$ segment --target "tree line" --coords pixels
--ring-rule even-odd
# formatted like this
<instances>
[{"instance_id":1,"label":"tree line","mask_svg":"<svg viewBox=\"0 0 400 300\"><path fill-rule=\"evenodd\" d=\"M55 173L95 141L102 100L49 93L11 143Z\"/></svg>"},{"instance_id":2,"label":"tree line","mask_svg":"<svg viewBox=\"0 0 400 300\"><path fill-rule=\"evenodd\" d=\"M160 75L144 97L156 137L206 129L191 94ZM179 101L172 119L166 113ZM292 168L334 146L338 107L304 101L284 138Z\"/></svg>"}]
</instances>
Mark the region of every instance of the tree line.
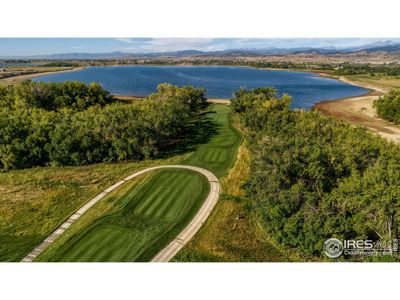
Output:
<instances>
[{"instance_id":1,"label":"tree line","mask_svg":"<svg viewBox=\"0 0 400 300\"><path fill-rule=\"evenodd\" d=\"M245 187L249 204L259 218L263 227L275 240L283 245L296 248L306 256L324 257L322 251L324 241L329 238L350 239L393 240L399 238L400 226L400 154L399 147L371 134L361 127L353 127L329 117L325 117L316 112L290 109L291 98L287 95L278 98L276 90L269 88L251 90L242 90L238 91L232 101L232 106L248 130L249 144L252 157L250 177Z\"/></svg>"},{"instance_id":2,"label":"tree line","mask_svg":"<svg viewBox=\"0 0 400 300\"><path fill-rule=\"evenodd\" d=\"M89 85L79 82L51 83L39 83L28 81L17 85L0 87L0 169L4 171L12 169L21 169L35 166L56 165L81 165L102 162L109 162L156 157L181 143L186 133L186 124L196 122L198 114L206 105L205 91L188 86L179 88L169 84L160 84L156 92L145 99L131 103L118 101L98 84L94 83Z\"/></svg>"},{"instance_id":3,"label":"tree line","mask_svg":"<svg viewBox=\"0 0 400 300\"><path fill-rule=\"evenodd\" d=\"M396 64L383 64L379 65L367 64L341 64L335 68L334 74L341 75L351 75L364 74L368 74L372 76L381 75L396 76L400 76L400 66Z\"/></svg>"}]
</instances>

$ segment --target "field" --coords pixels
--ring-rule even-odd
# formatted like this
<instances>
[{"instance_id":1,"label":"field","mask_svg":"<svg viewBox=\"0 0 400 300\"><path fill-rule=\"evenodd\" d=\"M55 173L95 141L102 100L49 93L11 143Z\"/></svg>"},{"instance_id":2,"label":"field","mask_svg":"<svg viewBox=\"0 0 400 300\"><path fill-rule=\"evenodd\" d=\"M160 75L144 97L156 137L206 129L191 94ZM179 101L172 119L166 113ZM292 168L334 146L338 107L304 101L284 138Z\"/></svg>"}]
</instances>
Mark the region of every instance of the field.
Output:
<instances>
[{"instance_id":1,"label":"field","mask_svg":"<svg viewBox=\"0 0 400 300\"><path fill-rule=\"evenodd\" d=\"M383 75L380 74L376 76L372 76L368 74L360 74L358 75L346 75L346 79L347 78L351 81L356 83L360 83L362 85L369 85L382 88L386 90L389 90L395 88L399 88L400 86L400 78L399 76L395 76Z\"/></svg>"},{"instance_id":2,"label":"field","mask_svg":"<svg viewBox=\"0 0 400 300\"><path fill-rule=\"evenodd\" d=\"M209 190L209 186L205 177L187 170L161 170L119 189L96 205L39 257L39 261L148 261L188 224L203 202ZM239 132L232 128L230 117L230 107L213 103L209 108L208 117L202 127L204 131L199 133L199 137L193 136L191 140L203 139L205 134L210 138L203 144L197 147L188 158L181 160L181 164L194 165L208 169L219 177L226 175L229 169L234 163L237 149L242 140Z\"/></svg>"}]
</instances>

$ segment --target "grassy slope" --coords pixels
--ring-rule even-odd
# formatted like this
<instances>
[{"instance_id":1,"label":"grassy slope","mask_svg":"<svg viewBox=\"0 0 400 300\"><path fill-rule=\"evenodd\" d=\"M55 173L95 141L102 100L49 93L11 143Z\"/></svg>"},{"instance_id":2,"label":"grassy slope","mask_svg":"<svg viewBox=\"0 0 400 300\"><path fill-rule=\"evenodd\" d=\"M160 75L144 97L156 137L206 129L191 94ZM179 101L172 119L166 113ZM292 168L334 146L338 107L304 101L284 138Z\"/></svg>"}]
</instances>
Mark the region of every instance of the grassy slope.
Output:
<instances>
[{"instance_id":1,"label":"grassy slope","mask_svg":"<svg viewBox=\"0 0 400 300\"><path fill-rule=\"evenodd\" d=\"M91 209L91 213L81 219L39 257L41 261L55 260L60 261L147 261L160 249L187 225L204 200L209 190L208 184L203 176L186 170L160 170L139 183L135 183L118 190ZM205 143L197 147L187 159L183 159L180 163L194 165L208 169L221 178L227 172L234 162L237 149L241 142L241 135L230 125L230 107L215 104L210 106L207 121L204 125L204 131L199 134L211 136ZM203 138L192 136L192 140L203 140Z\"/></svg>"}]
</instances>

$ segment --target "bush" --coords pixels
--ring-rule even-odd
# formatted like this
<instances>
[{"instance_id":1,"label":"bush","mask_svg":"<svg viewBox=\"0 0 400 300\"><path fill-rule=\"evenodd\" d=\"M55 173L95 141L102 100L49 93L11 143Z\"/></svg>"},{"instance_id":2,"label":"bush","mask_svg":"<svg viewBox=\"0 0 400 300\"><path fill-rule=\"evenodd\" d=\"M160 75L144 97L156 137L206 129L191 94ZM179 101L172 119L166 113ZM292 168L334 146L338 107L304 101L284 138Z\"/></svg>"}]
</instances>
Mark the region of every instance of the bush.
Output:
<instances>
[{"instance_id":1,"label":"bush","mask_svg":"<svg viewBox=\"0 0 400 300\"><path fill-rule=\"evenodd\" d=\"M86 86L83 82L69 81L62 83L50 83L25 81L17 85L11 85L0 88L0 104L2 107L7 106L15 106L27 108L40 108L51 111L55 111L65 108L76 110L84 110L91 106L96 105L102 106L116 102L113 97L97 83L92 83Z\"/></svg>"},{"instance_id":2,"label":"bush","mask_svg":"<svg viewBox=\"0 0 400 300\"><path fill-rule=\"evenodd\" d=\"M117 102L97 84L84 85L78 82L44 85L29 82L14 87L0 88L0 165L0 169L5 170L47 165L80 165L101 162L121 161L131 159L153 158L178 145L187 133L186 128L188 123L197 121L196 115L206 104L204 90L191 87L178 88L167 84L160 85L157 92L142 100L131 104Z\"/></svg>"},{"instance_id":3,"label":"bush","mask_svg":"<svg viewBox=\"0 0 400 300\"><path fill-rule=\"evenodd\" d=\"M260 217L263 227L279 242L287 246L295 247L306 254L318 256L322 255L323 242L328 238L354 239L391 240L399 237L400 225L400 156L399 147L371 134L363 129L352 127L334 119L325 117L315 112L289 110L286 105L266 112L267 102L280 103L284 99L278 99L274 93L264 97L261 105L250 105L250 109L240 109L240 118L246 122L249 133L250 149L252 155L251 168L251 177L246 185L247 194L253 208ZM260 103L258 91L251 97L252 92L246 91L246 98L251 103ZM244 99L241 93L232 101L238 103ZM249 116L254 118L250 123Z\"/></svg>"},{"instance_id":4,"label":"bush","mask_svg":"<svg viewBox=\"0 0 400 300\"><path fill-rule=\"evenodd\" d=\"M374 101L374 107L376 110L379 117L386 119L397 124L400 124L400 89L395 89L384 95L379 98L378 100Z\"/></svg>"}]
</instances>

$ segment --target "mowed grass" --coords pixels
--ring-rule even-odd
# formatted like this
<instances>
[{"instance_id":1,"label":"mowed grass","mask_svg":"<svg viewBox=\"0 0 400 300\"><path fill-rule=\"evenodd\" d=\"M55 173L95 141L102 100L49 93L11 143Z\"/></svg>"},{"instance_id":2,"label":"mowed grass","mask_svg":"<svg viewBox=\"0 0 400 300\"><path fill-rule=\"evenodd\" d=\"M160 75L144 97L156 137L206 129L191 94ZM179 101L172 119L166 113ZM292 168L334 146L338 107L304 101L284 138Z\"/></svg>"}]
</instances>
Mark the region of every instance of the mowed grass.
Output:
<instances>
[{"instance_id":1,"label":"mowed grass","mask_svg":"<svg viewBox=\"0 0 400 300\"><path fill-rule=\"evenodd\" d=\"M203 175L184 169L160 170L141 181L133 183L119 189L111 195L97 204L85 215L72 226L42 254L37 258L40 261L149 261L155 254L169 243L190 221L200 208L209 192L209 184ZM226 175L229 169L234 163L237 149L242 140L241 134L231 126L230 107L219 104L214 104L209 107L201 137L192 136L193 140L201 140L206 142L195 147L192 153L186 159L182 159L179 163L202 167L211 171L219 177Z\"/></svg>"},{"instance_id":2,"label":"mowed grass","mask_svg":"<svg viewBox=\"0 0 400 300\"><path fill-rule=\"evenodd\" d=\"M113 164L97 164L88 166L72 167L44 167L0 173L0 261L19 261L39 244L53 231L76 210L100 192L122 178L144 168L156 165L177 163L184 156L176 156L168 159L143 161L139 162L129 162Z\"/></svg>"},{"instance_id":3,"label":"mowed grass","mask_svg":"<svg viewBox=\"0 0 400 300\"><path fill-rule=\"evenodd\" d=\"M42 255L39 260L58 261L89 262L105 262L148 261L183 229L193 217L200 207L209 192L209 185L206 177L193 171L180 169L157 170L149 179L126 190L123 194L117 193L103 200L114 203L114 207L98 218L83 230L79 232L63 243L63 241Z\"/></svg>"},{"instance_id":4,"label":"mowed grass","mask_svg":"<svg viewBox=\"0 0 400 300\"><path fill-rule=\"evenodd\" d=\"M207 117L215 130L215 134L211 136L207 143L199 146L193 154L180 163L185 164L192 165L204 168L214 173L217 177L221 178L227 174L229 170L234 164L237 150L242 141L242 134L232 126L231 113L231 109L229 106L220 104L211 104L209 110L208 117Z\"/></svg>"}]
</instances>

